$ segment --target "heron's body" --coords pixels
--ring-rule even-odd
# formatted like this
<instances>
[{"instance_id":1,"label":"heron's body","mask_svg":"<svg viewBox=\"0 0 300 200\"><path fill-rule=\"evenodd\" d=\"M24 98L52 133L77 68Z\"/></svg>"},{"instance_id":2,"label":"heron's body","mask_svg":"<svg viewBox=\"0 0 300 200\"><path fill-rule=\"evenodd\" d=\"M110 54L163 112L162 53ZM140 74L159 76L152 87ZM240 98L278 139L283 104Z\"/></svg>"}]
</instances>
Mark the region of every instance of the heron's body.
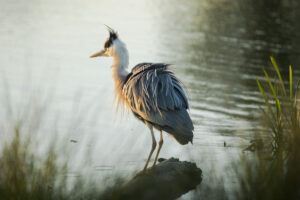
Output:
<instances>
[{"instance_id":1,"label":"heron's body","mask_svg":"<svg viewBox=\"0 0 300 200\"><path fill-rule=\"evenodd\" d=\"M130 73L128 70L128 63L129 58L126 46L118 37L116 33L110 30L110 37L105 44L105 50L95 54L92 57L104 55L113 57L112 74L115 85L115 90L118 100L118 104L121 103L130 108L134 115L136 117L143 122L150 128L153 144L144 169L146 169L152 154L156 146L156 142L153 132L153 127L160 131L160 137L159 148L155 157L153 166L155 165L159 152L163 142L162 137L162 130L173 136L180 144L186 144L193 141L193 124L187 111L189 107L187 98L178 80L172 72L168 70L168 64L158 63L142 63L135 66Z\"/></svg>"},{"instance_id":2,"label":"heron's body","mask_svg":"<svg viewBox=\"0 0 300 200\"><path fill-rule=\"evenodd\" d=\"M123 86L122 93L126 102L136 117L145 123L149 123L157 129L164 131L170 134L181 144L187 144L190 140L192 143L193 133L193 125L188 113L187 114L188 102L183 90L182 89L179 82L176 78L173 73L168 70L168 64L141 63L134 67L132 71L129 75Z\"/></svg>"}]
</instances>

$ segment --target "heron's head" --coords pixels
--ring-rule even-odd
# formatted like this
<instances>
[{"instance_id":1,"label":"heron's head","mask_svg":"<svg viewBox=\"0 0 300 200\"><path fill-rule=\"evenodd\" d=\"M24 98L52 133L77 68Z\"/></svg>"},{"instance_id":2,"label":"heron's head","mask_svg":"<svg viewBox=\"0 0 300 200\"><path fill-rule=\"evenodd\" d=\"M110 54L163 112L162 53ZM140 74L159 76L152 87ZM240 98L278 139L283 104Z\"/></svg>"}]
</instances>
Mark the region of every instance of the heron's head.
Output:
<instances>
[{"instance_id":1,"label":"heron's head","mask_svg":"<svg viewBox=\"0 0 300 200\"><path fill-rule=\"evenodd\" d=\"M111 28L107 26L109 32L109 36L104 44L104 49L90 56L91 58L95 57L106 56L112 57L116 55L117 54L119 50L121 50L124 45L125 48L125 45L119 40L117 32L115 31Z\"/></svg>"}]
</instances>

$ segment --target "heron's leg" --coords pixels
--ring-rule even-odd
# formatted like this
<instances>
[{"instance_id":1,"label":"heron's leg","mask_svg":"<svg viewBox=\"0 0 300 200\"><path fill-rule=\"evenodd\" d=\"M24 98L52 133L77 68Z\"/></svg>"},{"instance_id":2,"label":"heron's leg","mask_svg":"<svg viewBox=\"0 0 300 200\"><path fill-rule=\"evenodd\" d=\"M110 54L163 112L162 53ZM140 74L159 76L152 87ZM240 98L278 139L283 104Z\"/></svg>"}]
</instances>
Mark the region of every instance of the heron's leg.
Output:
<instances>
[{"instance_id":1,"label":"heron's leg","mask_svg":"<svg viewBox=\"0 0 300 200\"><path fill-rule=\"evenodd\" d=\"M160 130L160 137L158 149L155 157L154 162L152 166L153 168L155 166L159 153L163 144L163 141L162 130Z\"/></svg>"},{"instance_id":2,"label":"heron's leg","mask_svg":"<svg viewBox=\"0 0 300 200\"><path fill-rule=\"evenodd\" d=\"M156 146L156 141L154 136L153 127L153 126L149 124L145 124L149 127L151 133L152 139L152 147L147 160L143 170L144 171L146 170L148 165L149 161L150 160L154 150L155 150Z\"/></svg>"}]
</instances>

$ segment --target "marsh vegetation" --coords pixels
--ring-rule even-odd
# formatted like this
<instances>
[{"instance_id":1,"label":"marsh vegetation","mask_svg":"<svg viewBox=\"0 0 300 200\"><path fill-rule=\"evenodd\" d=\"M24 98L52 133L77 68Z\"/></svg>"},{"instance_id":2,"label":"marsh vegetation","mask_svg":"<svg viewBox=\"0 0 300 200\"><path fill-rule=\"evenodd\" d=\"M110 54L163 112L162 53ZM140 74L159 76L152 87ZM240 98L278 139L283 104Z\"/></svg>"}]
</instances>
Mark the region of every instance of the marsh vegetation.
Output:
<instances>
[{"instance_id":1,"label":"marsh vegetation","mask_svg":"<svg viewBox=\"0 0 300 200\"><path fill-rule=\"evenodd\" d=\"M266 78L263 82L257 80L258 87L265 102L265 106L261 107L264 114L264 119L269 128L269 135L260 136L258 133L255 140L251 143L251 148L246 148L240 155L238 162L233 162L232 167L238 180L234 192L230 194L219 184L212 183L207 185L211 190L197 189L194 198L197 199L199 192L208 198L213 196L222 199L299 199L300 191L300 154L299 149L300 137L299 104L299 85L297 81L293 80L293 74L292 67L289 67L289 77L288 81L282 77L275 59L271 57L272 62L276 76L270 77L268 71L271 69L263 70ZM117 176L112 178L116 181L111 186L107 186L107 183L92 179L91 174L84 172L75 177L69 176L70 172L69 154L65 147L61 146L54 140L49 140L46 144L47 148L43 154L39 154L36 150L39 149L38 143L35 139L35 134L25 134L26 125L20 123L5 129L10 131L8 134L12 136L8 141L1 140L0 167L1 171L0 178L0 199L72 199L106 199L110 198L119 199L117 194L126 181ZM32 133L38 129L31 129ZM2 123L2 128L6 125ZM224 176L229 175L224 172Z\"/></svg>"},{"instance_id":2,"label":"marsh vegetation","mask_svg":"<svg viewBox=\"0 0 300 200\"><path fill-rule=\"evenodd\" d=\"M173 63L172 69L184 84L191 106L190 112L195 128L193 145L180 146L167 135L160 156L167 159L173 157L196 164L203 172L203 181L195 190L181 197L185 200L194 199L265 199L296 198L298 189L298 132L297 123L298 117L297 82L300 77L300 25L300 0L261 1L197 0L184 1L176 0L144 0L112 1L90 0L88 4L84 1L39 0L23 1L0 1L1 28L0 35L0 114L1 184L1 199L10 195L23 193L25 197L81 199L91 197L106 199L102 194L111 194L133 177L143 167L151 142L148 130L131 116L115 117L113 102L113 86L110 69L111 59L91 60L87 57L101 46L107 37L107 32L102 24L106 24L117 30L127 44L130 52L130 67L142 62L158 62ZM268 59L271 54L279 64L277 71ZM264 95L258 89L257 78ZM288 65L292 63L292 77ZM38 98L31 98L32 93ZM265 67L268 77L263 71Z\"/></svg>"}]
</instances>

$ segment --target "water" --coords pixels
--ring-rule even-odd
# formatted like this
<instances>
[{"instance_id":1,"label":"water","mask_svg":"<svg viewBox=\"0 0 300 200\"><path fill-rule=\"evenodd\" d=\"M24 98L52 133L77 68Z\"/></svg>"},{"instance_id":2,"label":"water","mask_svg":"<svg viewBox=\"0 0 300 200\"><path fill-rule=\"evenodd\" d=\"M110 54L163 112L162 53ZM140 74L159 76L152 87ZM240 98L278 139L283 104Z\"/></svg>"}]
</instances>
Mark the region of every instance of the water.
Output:
<instances>
[{"instance_id":1,"label":"water","mask_svg":"<svg viewBox=\"0 0 300 200\"><path fill-rule=\"evenodd\" d=\"M75 149L90 149L94 152L91 167L96 174L120 172L126 174L142 168L151 146L151 139L148 129L130 115L126 118L115 117L115 112L111 105L113 101L113 84L110 70L111 58L89 59L89 55L101 49L108 34L103 24L106 24L118 30L122 40L126 42L130 55L130 68L140 62L161 62L172 63L175 72L184 84L190 100L191 108L190 112L195 125L195 136L194 145L179 146L172 138L165 136L165 141L160 156L167 158L173 156L185 160L196 162L204 171L204 175L209 176L209 168L213 165L217 172L223 172L256 134L266 134L266 129L263 124L260 108L263 102L256 84L256 79L264 80L262 68L270 69L269 56L274 55L286 78L289 64L293 65L295 80L300 77L300 47L299 4L296 0L266 1L255 2L251 1L207 0L199 1L195 0L184 3L181 1L159 0L149 1L143 0L115 1L92 0L88 2L78 1L41 1L37 0L27 1L10 0L0 2L0 17L1 21L0 40L0 53L1 75L5 77L10 93L13 113L18 113L19 109L28 106L26 99L33 93L43 100L50 113L60 113L59 118L54 114L47 120L56 122L59 130L67 129L68 135L59 141ZM2 114L3 120L10 119L7 112ZM79 163L81 159L74 153L74 160ZM50 131L43 138L52 136ZM0 91L5 94L5 86ZM37 101L29 101L35 105Z\"/></svg>"}]
</instances>

